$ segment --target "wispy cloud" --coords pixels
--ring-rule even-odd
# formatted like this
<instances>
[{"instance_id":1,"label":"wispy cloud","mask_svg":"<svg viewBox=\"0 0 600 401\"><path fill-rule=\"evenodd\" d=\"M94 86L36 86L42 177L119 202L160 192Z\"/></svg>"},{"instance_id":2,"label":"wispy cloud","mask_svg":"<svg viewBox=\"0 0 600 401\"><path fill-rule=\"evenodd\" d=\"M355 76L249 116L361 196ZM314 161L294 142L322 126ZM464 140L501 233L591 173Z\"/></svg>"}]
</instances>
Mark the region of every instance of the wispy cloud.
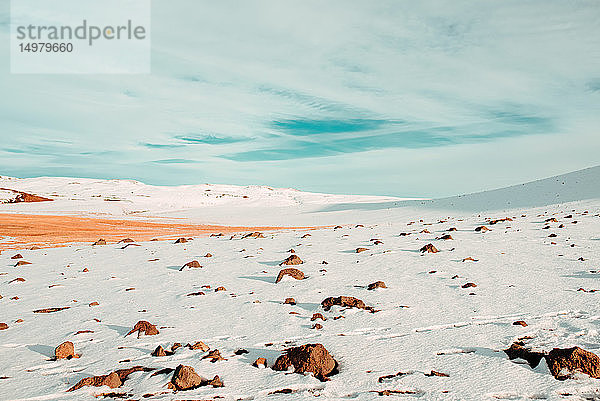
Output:
<instances>
[{"instance_id":1,"label":"wispy cloud","mask_svg":"<svg viewBox=\"0 0 600 401\"><path fill-rule=\"evenodd\" d=\"M128 176L153 183L229 182L236 184L254 183L342 192L358 192L405 195L443 195L513 183L598 164L600 109L600 27L597 22L600 5L596 2L531 1L457 2L338 1L283 2L275 0L235 3L194 0L175 0L168 2L153 1L153 74L142 76L25 76L8 74L7 59L0 75L0 174L25 175L71 174L110 178ZM6 52L9 41L2 22L8 20L8 6L0 5L0 51ZM481 153L487 157L476 169L468 162ZM548 155L559 150L564 153L548 162ZM504 181L510 169L512 181ZM51 144L48 139L66 141Z\"/></svg>"}]
</instances>

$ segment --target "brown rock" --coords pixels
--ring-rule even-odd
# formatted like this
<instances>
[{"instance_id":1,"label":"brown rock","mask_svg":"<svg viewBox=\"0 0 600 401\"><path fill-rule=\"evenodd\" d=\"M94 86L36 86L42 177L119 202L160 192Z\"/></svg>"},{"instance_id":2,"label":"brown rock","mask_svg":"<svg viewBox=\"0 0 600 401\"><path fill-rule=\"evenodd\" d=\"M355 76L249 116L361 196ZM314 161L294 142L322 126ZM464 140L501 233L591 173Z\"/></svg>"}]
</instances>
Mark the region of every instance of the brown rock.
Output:
<instances>
[{"instance_id":1,"label":"brown rock","mask_svg":"<svg viewBox=\"0 0 600 401\"><path fill-rule=\"evenodd\" d=\"M462 288L467 288L476 287L478 286L474 283L469 282L467 283L463 285L462 284Z\"/></svg>"},{"instance_id":2,"label":"brown rock","mask_svg":"<svg viewBox=\"0 0 600 401\"><path fill-rule=\"evenodd\" d=\"M484 232L489 231L491 230L484 226L479 226L475 228L475 231L478 232Z\"/></svg>"},{"instance_id":3,"label":"brown rock","mask_svg":"<svg viewBox=\"0 0 600 401\"><path fill-rule=\"evenodd\" d=\"M152 324L146 321L140 321L135 324L135 325L132 330L128 333L125 335L127 336L135 332L139 333L138 334L138 339L140 335L142 332L146 335L155 335L159 334L159 332L155 325Z\"/></svg>"},{"instance_id":4,"label":"brown rock","mask_svg":"<svg viewBox=\"0 0 600 401\"><path fill-rule=\"evenodd\" d=\"M29 265L33 263L25 261L23 260L21 260L17 262L14 266L15 267L26 265Z\"/></svg>"},{"instance_id":5,"label":"brown rock","mask_svg":"<svg viewBox=\"0 0 600 401\"><path fill-rule=\"evenodd\" d=\"M261 367L262 366L266 368L267 366L267 360L264 358L257 358L253 364L253 366L257 367Z\"/></svg>"},{"instance_id":6,"label":"brown rock","mask_svg":"<svg viewBox=\"0 0 600 401\"><path fill-rule=\"evenodd\" d=\"M242 239L249 238L265 238L263 234L260 232L252 232L254 233L249 233L242 236Z\"/></svg>"},{"instance_id":7,"label":"brown rock","mask_svg":"<svg viewBox=\"0 0 600 401\"><path fill-rule=\"evenodd\" d=\"M326 381L328 376L334 373L337 367L337 363L334 359L322 344L308 344L288 349L285 354L279 357L276 361L273 367L274 370L285 371L292 367L295 373L312 373L318 379L322 381Z\"/></svg>"},{"instance_id":8,"label":"brown rock","mask_svg":"<svg viewBox=\"0 0 600 401\"><path fill-rule=\"evenodd\" d=\"M367 288L369 290L374 290L378 288L387 288L384 282L382 281L376 281L376 282L369 284Z\"/></svg>"},{"instance_id":9,"label":"brown rock","mask_svg":"<svg viewBox=\"0 0 600 401\"><path fill-rule=\"evenodd\" d=\"M296 305L296 302L294 298L286 298L284 302L284 304Z\"/></svg>"},{"instance_id":10,"label":"brown rock","mask_svg":"<svg viewBox=\"0 0 600 401\"><path fill-rule=\"evenodd\" d=\"M420 251L420 252L425 253L436 253L440 251L432 244L430 243L421 248Z\"/></svg>"},{"instance_id":11,"label":"brown rock","mask_svg":"<svg viewBox=\"0 0 600 401\"><path fill-rule=\"evenodd\" d=\"M182 237L183 238L178 238L175 242L175 244L183 243L187 243L188 241L187 239Z\"/></svg>"},{"instance_id":12,"label":"brown rock","mask_svg":"<svg viewBox=\"0 0 600 401\"><path fill-rule=\"evenodd\" d=\"M457 231L457 228L456 227L452 227L447 230L448 231L450 232Z\"/></svg>"},{"instance_id":13,"label":"brown rock","mask_svg":"<svg viewBox=\"0 0 600 401\"><path fill-rule=\"evenodd\" d=\"M576 371L587 375L593 378L600 378L600 358L594 353L590 352L578 347L563 349L555 348L545 356L550 371L555 378L559 380L564 380L572 376Z\"/></svg>"},{"instance_id":14,"label":"brown rock","mask_svg":"<svg viewBox=\"0 0 600 401\"><path fill-rule=\"evenodd\" d=\"M175 343L171 346L171 352L173 353L179 348L183 346L181 343L177 342Z\"/></svg>"},{"instance_id":15,"label":"brown rock","mask_svg":"<svg viewBox=\"0 0 600 401\"><path fill-rule=\"evenodd\" d=\"M129 238L126 238L121 240L117 243L134 243L135 241L133 239Z\"/></svg>"},{"instance_id":16,"label":"brown rock","mask_svg":"<svg viewBox=\"0 0 600 401\"><path fill-rule=\"evenodd\" d=\"M20 254L17 254L13 256L12 255L11 259L21 259L24 257Z\"/></svg>"},{"instance_id":17,"label":"brown rock","mask_svg":"<svg viewBox=\"0 0 600 401\"><path fill-rule=\"evenodd\" d=\"M205 352L209 350L211 348L209 347L201 341L198 341L193 344L187 344L187 347L192 350L199 350Z\"/></svg>"},{"instance_id":18,"label":"brown rock","mask_svg":"<svg viewBox=\"0 0 600 401\"><path fill-rule=\"evenodd\" d=\"M285 276L290 276L295 279L298 280L303 280L305 277L303 272L295 268L285 268L280 271L275 282L275 283L279 283Z\"/></svg>"},{"instance_id":19,"label":"brown rock","mask_svg":"<svg viewBox=\"0 0 600 401\"><path fill-rule=\"evenodd\" d=\"M107 243L104 239L100 239L98 240L92 244L93 246L102 245L107 245Z\"/></svg>"},{"instance_id":20,"label":"brown rock","mask_svg":"<svg viewBox=\"0 0 600 401\"><path fill-rule=\"evenodd\" d=\"M532 368L537 367L539 363L544 356L542 352L531 351L531 349L525 347L523 342L514 342L509 348L504 351L511 360L519 358L527 361Z\"/></svg>"},{"instance_id":21,"label":"brown rock","mask_svg":"<svg viewBox=\"0 0 600 401\"><path fill-rule=\"evenodd\" d=\"M180 269L181 272L185 267L191 268L200 268L202 267L198 261L197 260L193 260L193 261L187 263L183 265Z\"/></svg>"},{"instance_id":22,"label":"brown rock","mask_svg":"<svg viewBox=\"0 0 600 401\"><path fill-rule=\"evenodd\" d=\"M312 327L312 329L316 329L318 330L323 328L323 326L321 324L317 323L315 323Z\"/></svg>"},{"instance_id":23,"label":"brown rock","mask_svg":"<svg viewBox=\"0 0 600 401\"><path fill-rule=\"evenodd\" d=\"M99 306L99 303L96 301L92 302L89 304L90 307L95 306Z\"/></svg>"},{"instance_id":24,"label":"brown rock","mask_svg":"<svg viewBox=\"0 0 600 401\"><path fill-rule=\"evenodd\" d=\"M113 372L107 375L87 377L78 382L76 385L67 390L68 392L76 390L85 386L93 386L98 387L106 385L111 388L116 388L121 386L122 382L117 372Z\"/></svg>"},{"instance_id":25,"label":"brown rock","mask_svg":"<svg viewBox=\"0 0 600 401\"><path fill-rule=\"evenodd\" d=\"M55 348L55 359L64 359L79 358L79 355L74 353L74 345L71 341L66 341Z\"/></svg>"},{"instance_id":26,"label":"brown rock","mask_svg":"<svg viewBox=\"0 0 600 401\"><path fill-rule=\"evenodd\" d=\"M9 328L8 324L6 323L0 323L0 330L5 330Z\"/></svg>"},{"instance_id":27,"label":"brown rock","mask_svg":"<svg viewBox=\"0 0 600 401\"><path fill-rule=\"evenodd\" d=\"M337 297L329 297L323 300L321 304L325 311L329 311L333 305L338 305L344 307L364 309L369 309L362 300L353 297L343 296Z\"/></svg>"},{"instance_id":28,"label":"brown rock","mask_svg":"<svg viewBox=\"0 0 600 401\"><path fill-rule=\"evenodd\" d=\"M462 259L462 262L470 261L477 262L478 260L471 257L467 257L467 258Z\"/></svg>"},{"instance_id":29,"label":"brown rock","mask_svg":"<svg viewBox=\"0 0 600 401\"><path fill-rule=\"evenodd\" d=\"M183 391L193 389L201 386L206 385L206 380L199 376L191 366L179 365L175 370L172 377L171 382L173 388L179 391Z\"/></svg>"},{"instance_id":30,"label":"brown rock","mask_svg":"<svg viewBox=\"0 0 600 401\"><path fill-rule=\"evenodd\" d=\"M446 234L438 238L440 240L453 240L453 238L450 234Z\"/></svg>"},{"instance_id":31,"label":"brown rock","mask_svg":"<svg viewBox=\"0 0 600 401\"><path fill-rule=\"evenodd\" d=\"M220 286L216 288L215 291L215 292L226 291L226 288L222 286Z\"/></svg>"},{"instance_id":32,"label":"brown rock","mask_svg":"<svg viewBox=\"0 0 600 401\"><path fill-rule=\"evenodd\" d=\"M519 325L523 327L527 327L528 325L525 321L521 320L519 320L514 322L513 321L513 325Z\"/></svg>"},{"instance_id":33,"label":"brown rock","mask_svg":"<svg viewBox=\"0 0 600 401\"><path fill-rule=\"evenodd\" d=\"M368 248L360 247L358 248L356 248L355 252L358 253L360 253L368 250Z\"/></svg>"},{"instance_id":34,"label":"brown rock","mask_svg":"<svg viewBox=\"0 0 600 401\"><path fill-rule=\"evenodd\" d=\"M207 385L213 386L215 388L220 387L224 387L224 385L222 381L220 379L218 375L215 375L213 379L208 381L206 384Z\"/></svg>"},{"instance_id":35,"label":"brown rock","mask_svg":"<svg viewBox=\"0 0 600 401\"><path fill-rule=\"evenodd\" d=\"M204 256L204 257L209 258L213 256L211 253L206 253Z\"/></svg>"},{"instance_id":36,"label":"brown rock","mask_svg":"<svg viewBox=\"0 0 600 401\"><path fill-rule=\"evenodd\" d=\"M280 265L297 265L305 263L296 255L294 254L292 255L291 255L282 262L281 261Z\"/></svg>"},{"instance_id":37,"label":"brown rock","mask_svg":"<svg viewBox=\"0 0 600 401\"><path fill-rule=\"evenodd\" d=\"M225 360L227 360L226 359L222 357L219 350L217 349L211 351L201 359L211 359L210 362L214 363L218 361Z\"/></svg>"},{"instance_id":38,"label":"brown rock","mask_svg":"<svg viewBox=\"0 0 600 401\"><path fill-rule=\"evenodd\" d=\"M33 313L52 313L60 311L71 308L69 307L55 307L51 308L47 308L35 310L34 309Z\"/></svg>"},{"instance_id":39,"label":"brown rock","mask_svg":"<svg viewBox=\"0 0 600 401\"><path fill-rule=\"evenodd\" d=\"M328 320L320 313L314 313L311 318L311 319L309 320L314 321L318 319L322 319L320 320L325 321Z\"/></svg>"},{"instance_id":40,"label":"brown rock","mask_svg":"<svg viewBox=\"0 0 600 401\"><path fill-rule=\"evenodd\" d=\"M311 236L312 235L308 233L306 234L305 234L302 236L300 237L303 239Z\"/></svg>"},{"instance_id":41,"label":"brown rock","mask_svg":"<svg viewBox=\"0 0 600 401\"><path fill-rule=\"evenodd\" d=\"M85 268L81 271L84 272L89 272L89 269L87 268Z\"/></svg>"},{"instance_id":42,"label":"brown rock","mask_svg":"<svg viewBox=\"0 0 600 401\"><path fill-rule=\"evenodd\" d=\"M431 371L430 373L425 373L425 376L431 377L435 376L440 377L449 377L449 375L445 373L440 372L432 370Z\"/></svg>"},{"instance_id":43,"label":"brown rock","mask_svg":"<svg viewBox=\"0 0 600 401\"><path fill-rule=\"evenodd\" d=\"M156 357L160 357L167 356L167 354L162 346L159 345L152 353L151 356Z\"/></svg>"}]
</instances>

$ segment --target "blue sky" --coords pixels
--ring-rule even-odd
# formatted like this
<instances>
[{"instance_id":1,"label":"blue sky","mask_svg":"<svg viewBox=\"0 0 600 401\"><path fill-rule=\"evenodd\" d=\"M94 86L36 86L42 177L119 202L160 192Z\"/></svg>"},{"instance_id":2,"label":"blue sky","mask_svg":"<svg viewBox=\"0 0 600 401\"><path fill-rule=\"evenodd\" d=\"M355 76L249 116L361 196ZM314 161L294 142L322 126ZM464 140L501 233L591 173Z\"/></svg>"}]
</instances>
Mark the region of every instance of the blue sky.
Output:
<instances>
[{"instance_id":1,"label":"blue sky","mask_svg":"<svg viewBox=\"0 0 600 401\"><path fill-rule=\"evenodd\" d=\"M442 196L500 187L600 164L600 2L592 1L413 2L409 1L255 1L251 2L178 0L152 2L152 75L10 75L9 60L1 58L0 89L0 174L24 177L47 175L136 179L153 184L169 185L201 183L260 184L323 192L412 196ZM8 55L8 2L0 10L0 50Z\"/></svg>"}]
</instances>

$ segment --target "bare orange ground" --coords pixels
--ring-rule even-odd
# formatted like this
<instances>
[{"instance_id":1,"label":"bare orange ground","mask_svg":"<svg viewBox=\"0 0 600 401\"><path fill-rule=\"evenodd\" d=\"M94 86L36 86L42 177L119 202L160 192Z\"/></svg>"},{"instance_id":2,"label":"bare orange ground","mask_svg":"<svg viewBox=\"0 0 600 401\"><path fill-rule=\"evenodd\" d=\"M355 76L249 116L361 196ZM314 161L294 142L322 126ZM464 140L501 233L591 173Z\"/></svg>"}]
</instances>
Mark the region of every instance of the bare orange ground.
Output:
<instances>
[{"instance_id":1,"label":"bare orange ground","mask_svg":"<svg viewBox=\"0 0 600 401\"><path fill-rule=\"evenodd\" d=\"M0 243L0 251L8 249L21 249L27 246L52 247L63 246L70 243L86 242L91 243L101 238L109 242L117 242L125 238L130 238L136 241L148 241L155 238L163 240L185 237L207 235L213 233L232 233L290 229L313 229L317 227L255 227L204 225L146 222L140 221L76 217L71 216L6 214L0 214L0 237L11 237Z\"/></svg>"}]
</instances>

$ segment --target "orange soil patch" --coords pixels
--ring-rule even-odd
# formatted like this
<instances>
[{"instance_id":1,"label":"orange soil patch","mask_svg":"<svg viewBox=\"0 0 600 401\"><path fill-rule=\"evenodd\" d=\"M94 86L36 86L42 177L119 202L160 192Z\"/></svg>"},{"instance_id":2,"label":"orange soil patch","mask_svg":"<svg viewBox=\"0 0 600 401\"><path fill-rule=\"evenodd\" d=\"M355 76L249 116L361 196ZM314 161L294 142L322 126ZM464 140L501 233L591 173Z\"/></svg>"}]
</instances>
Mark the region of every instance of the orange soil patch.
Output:
<instances>
[{"instance_id":1,"label":"orange soil patch","mask_svg":"<svg viewBox=\"0 0 600 401\"><path fill-rule=\"evenodd\" d=\"M0 190L9 191L10 191L18 195L15 199L14 201L8 203L32 202L38 202L53 201L53 199L51 199L19 191L11 189L5 188L0 188Z\"/></svg>"},{"instance_id":2,"label":"orange soil patch","mask_svg":"<svg viewBox=\"0 0 600 401\"><path fill-rule=\"evenodd\" d=\"M205 225L148 222L132 220L126 220L91 218L68 216L42 215L0 214L0 237L11 237L0 243L0 251L8 249L21 249L27 246L51 247L62 246L70 243L87 242L91 243L101 238L109 242L116 242L125 238L131 238L137 241L148 241L155 238L166 240L182 237L199 236L214 233L232 233L254 231L263 231L287 229L313 229L317 227L256 227Z\"/></svg>"}]
</instances>

